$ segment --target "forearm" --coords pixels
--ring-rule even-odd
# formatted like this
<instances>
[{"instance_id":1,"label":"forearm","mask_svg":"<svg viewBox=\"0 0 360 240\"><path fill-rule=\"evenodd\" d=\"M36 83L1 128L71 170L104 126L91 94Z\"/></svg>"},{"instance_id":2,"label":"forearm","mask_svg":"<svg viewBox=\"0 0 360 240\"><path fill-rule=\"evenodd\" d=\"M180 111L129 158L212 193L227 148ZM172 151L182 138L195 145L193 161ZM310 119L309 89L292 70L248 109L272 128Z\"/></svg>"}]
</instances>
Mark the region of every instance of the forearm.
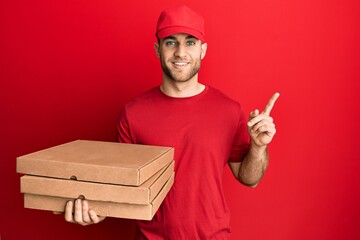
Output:
<instances>
[{"instance_id":1,"label":"forearm","mask_svg":"<svg viewBox=\"0 0 360 240\"><path fill-rule=\"evenodd\" d=\"M259 183L263 176L267 168L269 159L268 156L267 148L266 146L262 147L258 147L254 145L252 145L249 152L248 153L244 159L239 169L238 176L239 181L245 185L252 187L254 187Z\"/></svg>"},{"instance_id":2,"label":"forearm","mask_svg":"<svg viewBox=\"0 0 360 240\"><path fill-rule=\"evenodd\" d=\"M267 168L269 159L268 158L267 146L272 140L276 132L275 124L274 123L272 117L270 117L270 113L273 107L275 102L279 96L279 93L275 93L271 98L265 108L260 114L258 109L250 113L249 120L247 124L249 133L251 138L251 145L249 153L245 157L243 161L240 165L238 171L232 171L237 173L237 177L240 182L247 186L254 187L259 183L263 176Z\"/></svg>"}]
</instances>

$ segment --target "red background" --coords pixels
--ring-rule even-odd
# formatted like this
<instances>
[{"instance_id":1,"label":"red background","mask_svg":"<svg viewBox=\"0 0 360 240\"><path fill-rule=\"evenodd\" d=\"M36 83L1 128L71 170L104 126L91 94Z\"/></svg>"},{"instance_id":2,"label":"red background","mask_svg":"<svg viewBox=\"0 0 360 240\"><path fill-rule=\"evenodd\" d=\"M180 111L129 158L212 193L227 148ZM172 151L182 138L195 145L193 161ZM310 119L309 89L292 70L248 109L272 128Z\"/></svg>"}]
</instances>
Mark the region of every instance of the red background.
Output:
<instances>
[{"instance_id":1,"label":"red background","mask_svg":"<svg viewBox=\"0 0 360 240\"><path fill-rule=\"evenodd\" d=\"M224 176L225 192L232 215L233 239L311 239L360 239L359 142L359 125L360 117L358 100L360 72L360 2L356 0L305 0L299 1L269 0L247 1L230 0L200 1L182 1L201 13L206 18L206 35L209 46L200 74L200 81L218 88L241 103L247 113L255 108L262 109L275 90L282 93L272 113L279 131L270 147L271 161L263 182L255 189L249 189L237 183L227 167ZM131 98L160 83L161 69L153 48L155 24L161 9L181 1L50 0L17 1L0 0L0 52L1 166L0 239L131 239L134 229L134 222L122 219L109 219L95 226L82 227L64 222L62 217L49 212L24 209L19 187L20 174L16 174L15 161L17 156L76 139L86 139L114 141L116 118L122 105Z\"/></svg>"}]
</instances>

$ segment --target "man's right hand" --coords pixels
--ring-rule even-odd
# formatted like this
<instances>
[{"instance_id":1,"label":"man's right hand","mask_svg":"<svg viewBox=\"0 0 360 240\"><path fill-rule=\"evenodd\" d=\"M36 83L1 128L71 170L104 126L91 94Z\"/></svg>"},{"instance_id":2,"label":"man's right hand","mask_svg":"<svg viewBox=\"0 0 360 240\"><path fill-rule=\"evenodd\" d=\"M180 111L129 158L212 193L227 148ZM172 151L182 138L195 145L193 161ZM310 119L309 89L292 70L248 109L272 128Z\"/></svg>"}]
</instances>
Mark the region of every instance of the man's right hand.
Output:
<instances>
[{"instance_id":1,"label":"man's right hand","mask_svg":"<svg viewBox=\"0 0 360 240\"><path fill-rule=\"evenodd\" d=\"M74 201L68 201L65 208L65 213L64 215L67 222L75 223L80 225L85 226L98 223L104 220L107 217L99 216L93 210L89 209L87 200L77 199Z\"/></svg>"}]
</instances>

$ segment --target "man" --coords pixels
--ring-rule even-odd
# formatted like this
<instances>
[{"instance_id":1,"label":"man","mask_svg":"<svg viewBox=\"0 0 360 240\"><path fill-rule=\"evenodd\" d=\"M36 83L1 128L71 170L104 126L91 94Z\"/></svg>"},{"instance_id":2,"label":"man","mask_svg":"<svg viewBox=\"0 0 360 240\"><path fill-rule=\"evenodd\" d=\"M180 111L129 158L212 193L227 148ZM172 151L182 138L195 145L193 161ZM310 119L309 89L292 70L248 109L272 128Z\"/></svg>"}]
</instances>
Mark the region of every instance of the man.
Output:
<instances>
[{"instance_id":1,"label":"man","mask_svg":"<svg viewBox=\"0 0 360 240\"><path fill-rule=\"evenodd\" d=\"M152 89L135 98L125 105L120 115L118 126L118 139L121 142L175 147L175 181L173 186L152 221L138 221L137 239L228 239L230 232L229 222L230 216L223 194L222 179L224 166L228 164L236 178L243 184L254 188L262 178L268 164L267 146L271 141L276 131L273 121L269 114L279 94L275 93L261 114L257 109L250 114L249 121L246 121L240 105L217 90L198 81L198 73L202 60L206 54L207 46L204 35L203 18L185 5L166 9L159 17L156 34L158 41L155 45L156 54L160 60L162 68L162 85ZM95 212L89 209L86 201L76 200L74 217L71 213L73 203L69 202L66 208L65 217L67 221L85 225L101 221L104 217L98 217Z\"/></svg>"}]
</instances>

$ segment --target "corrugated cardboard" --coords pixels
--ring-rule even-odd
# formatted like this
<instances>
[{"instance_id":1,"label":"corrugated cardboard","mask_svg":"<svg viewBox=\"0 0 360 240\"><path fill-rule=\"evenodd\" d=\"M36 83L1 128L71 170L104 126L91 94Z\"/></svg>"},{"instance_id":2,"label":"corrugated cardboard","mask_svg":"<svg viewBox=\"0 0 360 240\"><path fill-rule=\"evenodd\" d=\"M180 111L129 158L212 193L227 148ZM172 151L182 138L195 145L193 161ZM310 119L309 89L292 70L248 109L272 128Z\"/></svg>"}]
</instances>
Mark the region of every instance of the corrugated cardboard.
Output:
<instances>
[{"instance_id":1,"label":"corrugated cardboard","mask_svg":"<svg viewBox=\"0 0 360 240\"><path fill-rule=\"evenodd\" d=\"M75 199L81 196L88 200L102 201L126 203L137 204L150 204L161 190L167 180L170 178L174 171L174 160L169 165L163 168L144 183L138 187L112 184L104 184L89 182L51 178L46 177L30 176L26 175L21 177L21 192L26 193L40 195Z\"/></svg>"},{"instance_id":2,"label":"corrugated cardboard","mask_svg":"<svg viewBox=\"0 0 360 240\"><path fill-rule=\"evenodd\" d=\"M17 158L17 172L26 174L67 179L75 179L83 181L139 186L149 179L153 174L157 172L173 160L174 153L174 149L170 147L165 147L142 145L95 141L78 140L72 142L57 146L33 153L22 156Z\"/></svg>"},{"instance_id":3,"label":"corrugated cardboard","mask_svg":"<svg viewBox=\"0 0 360 240\"><path fill-rule=\"evenodd\" d=\"M90 208L94 210L98 215L103 216L125 218L144 220L151 220L173 184L174 180L174 173L166 183L159 193L151 203L145 205L137 204L117 203L113 202L93 201L89 200L89 204ZM66 202L73 199L64 198L48 196L40 195L36 195L25 193L24 196L24 202L25 208L63 212Z\"/></svg>"}]
</instances>

